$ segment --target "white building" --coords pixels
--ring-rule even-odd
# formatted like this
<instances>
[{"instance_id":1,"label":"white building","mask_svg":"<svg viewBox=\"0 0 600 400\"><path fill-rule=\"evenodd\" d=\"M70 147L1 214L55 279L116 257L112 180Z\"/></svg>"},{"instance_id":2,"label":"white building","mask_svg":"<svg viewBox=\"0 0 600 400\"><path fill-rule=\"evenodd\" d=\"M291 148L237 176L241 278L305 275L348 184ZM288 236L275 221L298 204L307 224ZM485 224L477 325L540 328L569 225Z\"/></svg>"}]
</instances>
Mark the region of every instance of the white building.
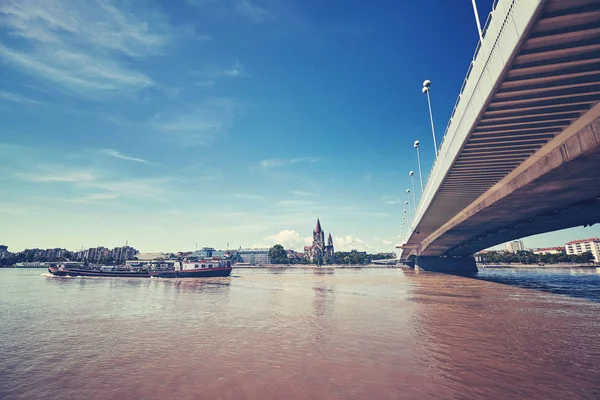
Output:
<instances>
[{"instance_id":1,"label":"white building","mask_svg":"<svg viewBox=\"0 0 600 400\"><path fill-rule=\"evenodd\" d=\"M505 250L506 252L515 253L520 250L525 250L523 242L524 241L519 240L515 241L509 242L505 244Z\"/></svg>"},{"instance_id":2,"label":"white building","mask_svg":"<svg viewBox=\"0 0 600 400\"><path fill-rule=\"evenodd\" d=\"M164 254L161 252L157 252L159 253L139 253L135 256L138 260L139 261L150 261L154 260L167 259L168 257Z\"/></svg>"},{"instance_id":3,"label":"white building","mask_svg":"<svg viewBox=\"0 0 600 400\"><path fill-rule=\"evenodd\" d=\"M239 256L243 259L243 262L252 265L265 265L270 263L269 257L268 255L269 249L263 249L259 248L257 249L240 249L238 252Z\"/></svg>"},{"instance_id":4,"label":"white building","mask_svg":"<svg viewBox=\"0 0 600 400\"><path fill-rule=\"evenodd\" d=\"M587 239L575 240L568 242L565 246L567 254L572 255L576 255L588 252L592 253L595 262L600 262L600 238L589 238Z\"/></svg>"}]
</instances>

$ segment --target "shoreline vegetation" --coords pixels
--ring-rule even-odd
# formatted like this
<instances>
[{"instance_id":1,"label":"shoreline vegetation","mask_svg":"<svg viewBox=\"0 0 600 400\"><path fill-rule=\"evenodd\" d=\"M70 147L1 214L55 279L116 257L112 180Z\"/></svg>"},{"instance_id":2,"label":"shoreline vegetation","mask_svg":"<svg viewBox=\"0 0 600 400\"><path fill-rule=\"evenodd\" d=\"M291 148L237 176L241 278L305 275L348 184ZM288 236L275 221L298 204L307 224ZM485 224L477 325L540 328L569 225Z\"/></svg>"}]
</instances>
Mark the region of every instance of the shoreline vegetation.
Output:
<instances>
[{"instance_id":1,"label":"shoreline vegetation","mask_svg":"<svg viewBox=\"0 0 600 400\"><path fill-rule=\"evenodd\" d=\"M477 268L527 268L531 269L540 268L600 268L600 263L564 263L542 264L533 264L511 263L504 263L500 264L492 263L477 263Z\"/></svg>"},{"instance_id":2,"label":"shoreline vegetation","mask_svg":"<svg viewBox=\"0 0 600 400\"><path fill-rule=\"evenodd\" d=\"M479 259L479 263L487 265L504 265L506 264L511 265L515 264L526 265L572 265L576 264L581 265L588 265L594 263L594 255L590 252L586 252L579 254L567 254L564 250L556 253L536 254L529 250L519 250L515 252L491 250L475 254L475 257Z\"/></svg>"}]
</instances>

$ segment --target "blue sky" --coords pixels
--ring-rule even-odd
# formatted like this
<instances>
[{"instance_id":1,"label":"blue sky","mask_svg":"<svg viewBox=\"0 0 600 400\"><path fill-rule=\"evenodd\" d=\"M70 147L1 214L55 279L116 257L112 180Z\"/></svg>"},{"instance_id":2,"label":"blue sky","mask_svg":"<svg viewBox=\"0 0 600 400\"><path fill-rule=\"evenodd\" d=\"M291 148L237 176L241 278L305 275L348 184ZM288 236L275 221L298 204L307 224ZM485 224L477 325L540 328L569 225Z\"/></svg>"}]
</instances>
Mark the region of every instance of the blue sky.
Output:
<instances>
[{"instance_id":1,"label":"blue sky","mask_svg":"<svg viewBox=\"0 0 600 400\"><path fill-rule=\"evenodd\" d=\"M142 251L171 251L192 249L196 244L224 248L270 246L277 242L299 250L310 236L318 216L340 249L392 251L398 240L409 170L417 168L413 140L421 140L423 167L428 172L433 153L426 100L420 90L423 79L432 80L432 99L437 132L443 132L478 39L470 1L417 1L183 0L177 1L7 0L0 3L0 241L14 251L29 247L119 246L127 240ZM599 235L598 227L573 229L526 240L526 246L559 245L570 239ZM491 0L478 2L483 21L491 7Z\"/></svg>"}]
</instances>

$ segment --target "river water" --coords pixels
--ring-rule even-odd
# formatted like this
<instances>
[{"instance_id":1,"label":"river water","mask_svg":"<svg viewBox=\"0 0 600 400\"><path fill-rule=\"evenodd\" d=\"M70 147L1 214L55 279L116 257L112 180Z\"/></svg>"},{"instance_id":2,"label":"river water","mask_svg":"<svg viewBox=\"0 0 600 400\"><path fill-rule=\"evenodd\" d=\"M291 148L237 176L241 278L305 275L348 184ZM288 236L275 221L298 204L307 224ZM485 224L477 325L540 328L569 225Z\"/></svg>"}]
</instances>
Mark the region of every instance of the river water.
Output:
<instances>
[{"instance_id":1,"label":"river water","mask_svg":"<svg viewBox=\"0 0 600 400\"><path fill-rule=\"evenodd\" d=\"M516 287L496 282L512 271L482 270L482 280L437 274L427 274L391 269L234 269L233 277L195 280L82 278L46 277L40 269L0 269L0 399L414 399L454 398L459 399L600 399L600 301L589 298ZM587 278L597 279L594 269Z\"/></svg>"}]
</instances>

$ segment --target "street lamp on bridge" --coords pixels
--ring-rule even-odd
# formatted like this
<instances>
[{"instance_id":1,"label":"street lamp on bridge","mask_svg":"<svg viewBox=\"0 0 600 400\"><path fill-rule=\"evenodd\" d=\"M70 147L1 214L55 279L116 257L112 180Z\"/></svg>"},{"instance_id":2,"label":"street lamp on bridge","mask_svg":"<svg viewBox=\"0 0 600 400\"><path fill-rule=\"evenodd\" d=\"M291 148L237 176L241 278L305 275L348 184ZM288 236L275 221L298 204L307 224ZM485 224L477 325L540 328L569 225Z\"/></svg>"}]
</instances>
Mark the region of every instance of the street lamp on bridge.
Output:
<instances>
[{"instance_id":1,"label":"street lamp on bridge","mask_svg":"<svg viewBox=\"0 0 600 400\"><path fill-rule=\"evenodd\" d=\"M420 154L419 149L420 143L417 139L414 143L414 148L416 149L418 162L419 175L420 179L421 192L423 195L423 183L421 165L420 158Z\"/></svg>"},{"instance_id":2,"label":"street lamp on bridge","mask_svg":"<svg viewBox=\"0 0 600 400\"><path fill-rule=\"evenodd\" d=\"M404 215L402 218L402 222L400 232L400 236L403 237L404 235L405 222L406 218Z\"/></svg>"},{"instance_id":3,"label":"street lamp on bridge","mask_svg":"<svg viewBox=\"0 0 600 400\"><path fill-rule=\"evenodd\" d=\"M426 79L423 83L423 85L422 92L427 95L430 119L432 131L434 147L435 149L435 155L437 159L438 151L435 132L434 128L434 124L432 115L432 111L430 99L430 91L431 81Z\"/></svg>"},{"instance_id":4,"label":"street lamp on bridge","mask_svg":"<svg viewBox=\"0 0 600 400\"><path fill-rule=\"evenodd\" d=\"M413 202L415 206L415 211L417 206L416 199L414 181L414 171L411 170L409 173L409 175L411 179L412 188L413 196Z\"/></svg>"},{"instance_id":5,"label":"street lamp on bridge","mask_svg":"<svg viewBox=\"0 0 600 400\"><path fill-rule=\"evenodd\" d=\"M410 197L410 189L408 189L406 190L407 196L407 201L405 201L406 206L407 205L409 212L409 223L413 224L412 223L414 215L414 210L411 206Z\"/></svg>"}]
</instances>

